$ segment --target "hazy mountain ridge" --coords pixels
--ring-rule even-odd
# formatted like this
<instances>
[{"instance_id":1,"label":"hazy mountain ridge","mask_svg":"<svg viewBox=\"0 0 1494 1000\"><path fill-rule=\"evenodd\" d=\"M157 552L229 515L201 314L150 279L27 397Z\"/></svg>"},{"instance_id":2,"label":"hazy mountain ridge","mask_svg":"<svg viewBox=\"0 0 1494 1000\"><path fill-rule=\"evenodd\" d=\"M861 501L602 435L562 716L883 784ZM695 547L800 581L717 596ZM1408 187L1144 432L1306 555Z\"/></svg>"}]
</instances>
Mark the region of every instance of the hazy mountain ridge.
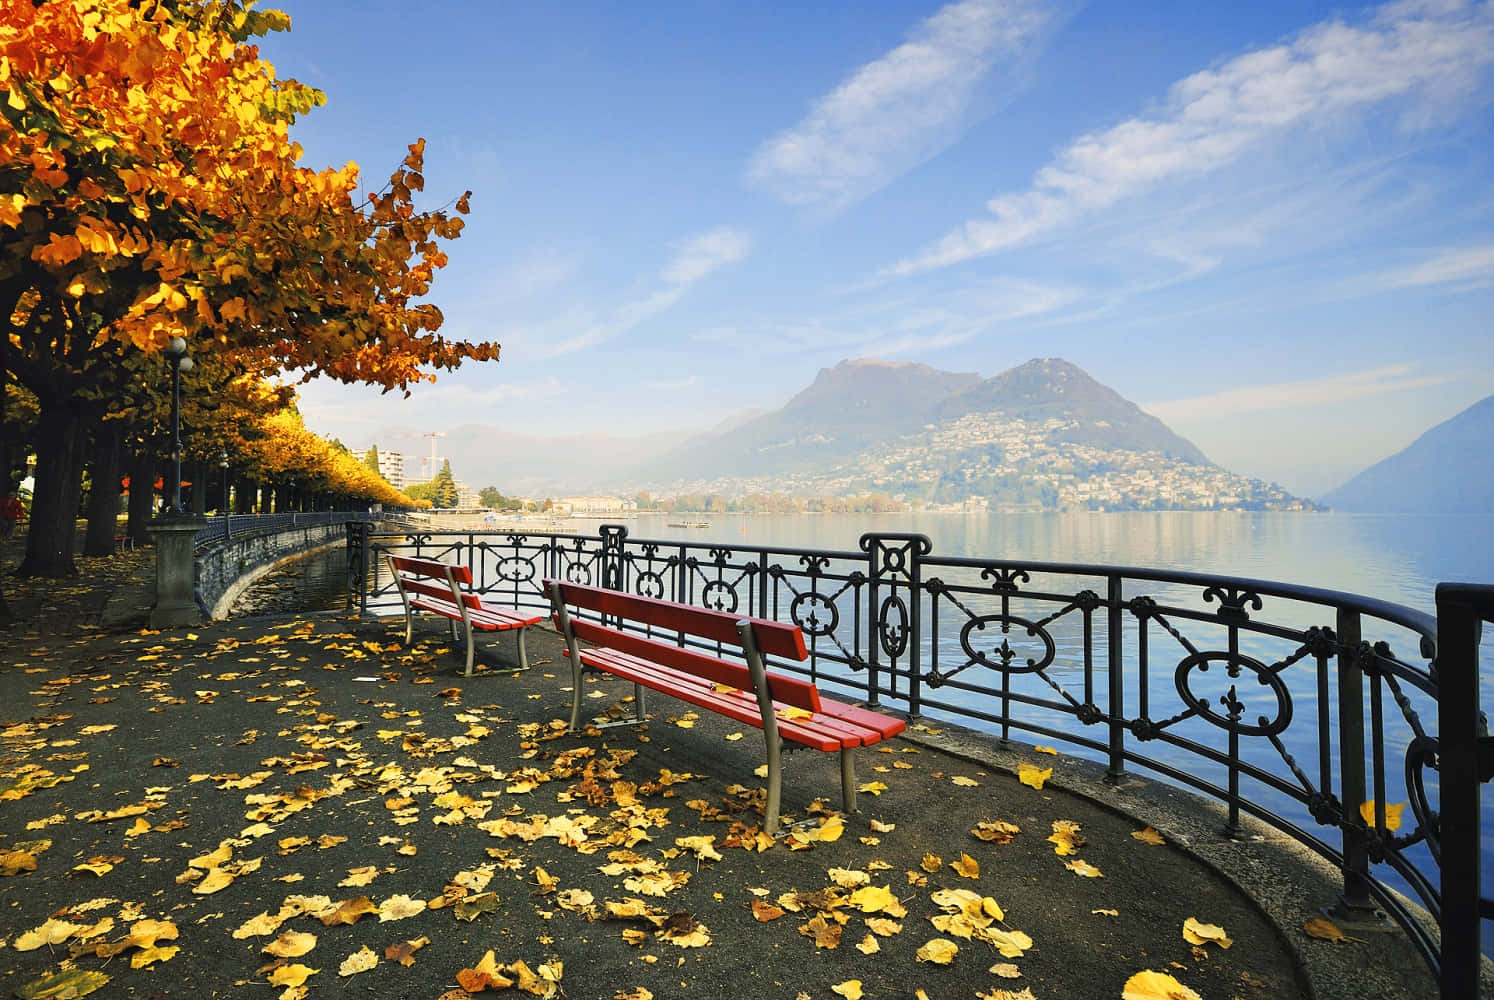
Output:
<instances>
[{"instance_id":1,"label":"hazy mountain ridge","mask_svg":"<svg viewBox=\"0 0 1494 1000\"><path fill-rule=\"evenodd\" d=\"M1341 486L1324 495L1322 502L1335 509L1351 512L1435 514L1494 513L1494 464L1489 457L1494 450L1494 394L1422 434L1408 447L1357 474Z\"/></svg>"},{"instance_id":2,"label":"hazy mountain ridge","mask_svg":"<svg viewBox=\"0 0 1494 1000\"><path fill-rule=\"evenodd\" d=\"M1311 508L1273 484L1246 479L1213 465L1197 447L1070 362L1053 358L1033 360L989 378L919 364L850 359L819 371L812 383L773 412L736 415L693 437L679 432L629 440L601 434L545 439L473 425L455 428L443 444L459 477L484 485L495 482L506 493L536 496L596 492L627 496L643 490L657 495L783 493L799 496L841 496L877 492L929 503L960 503L973 498L997 507L1126 509Z\"/></svg>"}]
</instances>

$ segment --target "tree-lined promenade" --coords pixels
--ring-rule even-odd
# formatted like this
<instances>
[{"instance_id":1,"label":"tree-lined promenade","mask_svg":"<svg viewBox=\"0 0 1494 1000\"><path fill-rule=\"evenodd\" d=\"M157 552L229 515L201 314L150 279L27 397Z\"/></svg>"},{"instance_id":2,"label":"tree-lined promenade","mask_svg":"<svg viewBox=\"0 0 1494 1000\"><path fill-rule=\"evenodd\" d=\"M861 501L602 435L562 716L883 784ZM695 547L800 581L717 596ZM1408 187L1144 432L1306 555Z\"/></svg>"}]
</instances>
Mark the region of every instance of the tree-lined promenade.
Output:
<instances>
[{"instance_id":1,"label":"tree-lined promenade","mask_svg":"<svg viewBox=\"0 0 1494 1000\"><path fill-rule=\"evenodd\" d=\"M299 165L300 149L288 133L295 120L326 100L318 90L277 77L251 40L290 27L287 16L238 0L161 3L0 1L0 311L10 319L3 351L0 472L9 489L35 455L35 488L21 574L52 577L74 573L74 524L87 487L90 553L114 541L118 483L127 477L141 518L150 509L143 485L161 478L172 456L169 425L171 346L184 347L192 366L182 365L183 461L200 507L220 490L224 462L242 503L274 508L354 502L394 502L397 495L358 461L306 431L283 383L319 376L400 390L468 360L496 360L498 344L445 339L440 308L426 300L436 273L447 261L444 244L460 236L470 192L433 208L422 208L424 140L415 140L387 183L373 192L360 187L358 166L317 169Z\"/></svg>"}]
</instances>

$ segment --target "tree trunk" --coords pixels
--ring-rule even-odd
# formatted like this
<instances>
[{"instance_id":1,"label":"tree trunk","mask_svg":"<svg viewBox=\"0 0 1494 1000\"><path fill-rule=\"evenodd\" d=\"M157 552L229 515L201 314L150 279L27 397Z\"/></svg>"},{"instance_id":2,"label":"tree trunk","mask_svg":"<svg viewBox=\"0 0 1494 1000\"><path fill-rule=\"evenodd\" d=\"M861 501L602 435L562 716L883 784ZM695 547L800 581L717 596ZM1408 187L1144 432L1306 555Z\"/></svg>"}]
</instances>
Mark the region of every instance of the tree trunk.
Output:
<instances>
[{"instance_id":1,"label":"tree trunk","mask_svg":"<svg viewBox=\"0 0 1494 1000\"><path fill-rule=\"evenodd\" d=\"M113 554L115 537L118 533L117 517L119 504L119 485L121 458L120 431L117 421L105 421L96 433L91 464L91 488L86 510L87 522L83 552L84 556L105 556Z\"/></svg>"},{"instance_id":2,"label":"tree trunk","mask_svg":"<svg viewBox=\"0 0 1494 1000\"><path fill-rule=\"evenodd\" d=\"M16 571L18 575L57 578L77 575L74 559L76 524L81 488L81 453L80 442L83 419L65 400L42 399L37 427L35 487L24 559Z\"/></svg>"},{"instance_id":3,"label":"tree trunk","mask_svg":"<svg viewBox=\"0 0 1494 1000\"><path fill-rule=\"evenodd\" d=\"M247 478L236 480L234 500L234 513L239 514L252 514L257 493L257 486L253 481Z\"/></svg>"},{"instance_id":4,"label":"tree trunk","mask_svg":"<svg viewBox=\"0 0 1494 1000\"><path fill-rule=\"evenodd\" d=\"M128 504L127 534L137 546L146 544L150 537L146 529L151 517L153 492L151 476L152 466L149 457L134 453L128 459L128 472L131 482Z\"/></svg>"},{"instance_id":5,"label":"tree trunk","mask_svg":"<svg viewBox=\"0 0 1494 1000\"><path fill-rule=\"evenodd\" d=\"M192 513L201 516L206 516L208 489L206 479L209 467L205 464L194 463L189 467L191 474L186 477L192 482L189 508Z\"/></svg>"}]
</instances>

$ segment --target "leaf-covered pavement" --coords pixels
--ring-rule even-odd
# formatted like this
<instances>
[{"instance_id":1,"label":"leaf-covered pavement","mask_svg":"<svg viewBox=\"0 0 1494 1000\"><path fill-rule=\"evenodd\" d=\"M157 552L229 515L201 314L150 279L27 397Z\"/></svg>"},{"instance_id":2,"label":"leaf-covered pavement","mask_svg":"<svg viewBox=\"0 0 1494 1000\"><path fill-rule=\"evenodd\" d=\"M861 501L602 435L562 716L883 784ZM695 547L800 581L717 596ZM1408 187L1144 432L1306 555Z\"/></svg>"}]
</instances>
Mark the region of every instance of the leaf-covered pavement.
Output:
<instances>
[{"instance_id":1,"label":"leaf-covered pavement","mask_svg":"<svg viewBox=\"0 0 1494 1000\"><path fill-rule=\"evenodd\" d=\"M459 658L433 627L409 650L388 623L289 618L120 635L11 633L0 671L0 989L23 996L311 996L370 991L377 996L762 997L1189 997L1294 997L1304 995L1288 949L1249 901L1153 831L1068 795L900 739L859 754L862 813L840 817L837 759L805 750L787 757L784 803L797 831L769 847L759 828L761 734L657 697L650 725L567 736L568 680L553 633L533 637L530 673L460 676ZM588 681L587 703L602 714L630 689L621 683ZM1063 759L1034 751L1037 771Z\"/></svg>"}]
</instances>

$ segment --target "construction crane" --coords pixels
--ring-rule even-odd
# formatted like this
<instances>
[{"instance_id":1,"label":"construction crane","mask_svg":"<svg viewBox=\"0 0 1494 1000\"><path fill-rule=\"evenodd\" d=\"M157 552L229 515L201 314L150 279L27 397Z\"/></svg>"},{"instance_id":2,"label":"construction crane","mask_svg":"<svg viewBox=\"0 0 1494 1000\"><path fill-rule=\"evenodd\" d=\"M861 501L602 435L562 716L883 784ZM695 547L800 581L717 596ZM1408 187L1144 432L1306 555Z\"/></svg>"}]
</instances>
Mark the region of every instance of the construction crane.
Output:
<instances>
[{"instance_id":1,"label":"construction crane","mask_svg":"<svg viewBox=\"0 0 1494 1000\"><path fill-rule=\"evenodd\" d=\"M440 460L437 451L437 443L435 439L447 436L445 432L397 432L391 436L402 437L430 437L430 457L420 457L425 482L434 478L438 469L437 464Z\"/></svg>"}]
</instances>

